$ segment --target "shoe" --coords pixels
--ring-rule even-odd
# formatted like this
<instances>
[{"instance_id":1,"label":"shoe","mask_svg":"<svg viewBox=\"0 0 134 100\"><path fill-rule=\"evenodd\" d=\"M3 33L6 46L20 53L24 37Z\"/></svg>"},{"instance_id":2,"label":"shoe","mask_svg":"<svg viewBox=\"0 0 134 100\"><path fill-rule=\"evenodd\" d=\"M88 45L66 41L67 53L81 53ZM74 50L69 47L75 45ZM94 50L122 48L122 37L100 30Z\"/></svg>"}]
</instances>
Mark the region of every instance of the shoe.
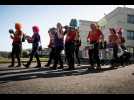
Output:
<instances>
[{"instance_id":1,"label":"shoe","mask_svg":"<svg viewBox=\"0 0 134 100\"><path fill-rule=\"evenodd\" d=\"M75 68L74 67L70 67L66 70L75 70Z\"/></svg>"},{"instance_id":2,"label":"shoe","mask_svg":"<svg viewBox=\"0 0 134 100\"><path fill-rule=\"evenodd\" d=\"M82 66L79 64L77 64L77 66Z\"/></svg>"},{"instance_id":3,"label":"shoe","mask_svg":"<svg viewBox=\"0 0 134 100\"><path fill-rule=\"evenodd\" d=\"M62 64L59 68L58 66L58 69L63 69L63 65Z\"/></svg>"},{"instance_id":4,"label":"shoe","mask_svg":"<svg viewBox=\"0 0 134 100\"><path fill-rule=\"evenodd\" d=\"M26 64L23 64L23 67L24 65L27 69L28 68L30 67Z\"/></svg>"},{"instance_id":5,"label":"shoe","mask_svg":"<svg viewBox=\"0 0 134 100\"><path fill-rule=\"evenodd\" d=\"M50 69L55 70L58 68L54 66L52 67L50 67Z\"/></svg>"},{"instance_id":6,"label":"shoe","mask_svg":"<svg viewBox=\"0 0 134 100\"><path fill-rule=\"evenodd\" d=\"M94 65L92 65L88 67L88 70L94 70Z\"/></svg>"},{"instance_id":7,"label":"shoe","mask_svg":"<svg viewBox=\"0 0 134 100\"><path fill-rule=\"evenodd\" d=\"M112 65L111 64L110 69L114 69L115 67L115 65Z\"/></svg>"},{"instance_id":8,"label":"shoe","mask_svg":"<svg viewBox=\"0 0 134 100\"><path fill-rule=\"evenodd\" d=\"M20 64L15 67L21 67L21 64Z\"/></svg>"},{"instance_id":9,"label":"shoe","mask_svg":"<svg viewBox=\"0 0 134 100\"><path fill-rule=\"evenodd\" d=\"M92 70L91 71L96 69L93 67L88 67L88 70Z\"/></svg>"},{"instance_id":10,"label":"shoe","mask_svg":"<svg viewBox=\"0 0 134 100\"><path fill-rule=\"evenodd\" d=\"M9 68L14 67L14 65L10 65L8 66Z\"/></svg>"},{"instance_id":11,"label":"shoe","mask_svg":"<svg viewBox=\"0 0 134 100\"><path fill-rule=\"evenodd\" d=\"M122 67L125 67L125 64L121 64Z\"/></svg>"},{"instance_id":12,"label":"shoe","mask_svg":"<svg viewBox=\"0 0 134 100\"><path fill-rule=\"evenodd\" d=\"M33 68L41 68L41 65L38 65Z\"/></svg>"},{"instance_id":13,"label":"shoe","mask_svg":"<svg viewBox=\"0 0 134 100\"><path fill-rule=\"evenodd\" d=\"M46 64L45 67L49 67L51 65Z\"/></svg>"},{"instance_id":14,"label":"shoe","mask_svg":"<svg viewBox=\"0 0 134 100\"><path fill-rule=\"evenodd\" d=\"M97 66L96 70L101 70L101 66Z\"/></svg>"}]
</instances>

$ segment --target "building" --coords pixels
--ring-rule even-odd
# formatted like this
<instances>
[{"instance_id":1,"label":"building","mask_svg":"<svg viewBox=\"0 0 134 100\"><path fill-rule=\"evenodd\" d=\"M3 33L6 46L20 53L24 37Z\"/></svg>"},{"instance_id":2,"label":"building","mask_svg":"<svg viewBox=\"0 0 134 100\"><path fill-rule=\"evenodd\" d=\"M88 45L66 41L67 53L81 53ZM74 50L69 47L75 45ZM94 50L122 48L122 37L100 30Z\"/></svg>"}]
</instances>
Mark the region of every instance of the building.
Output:
<instances>
[{"instance_id":1,"label":"building","mask_svg":"<svg viewBox=\"0 0 134 100\"><path fill-rule=\"evenodd\" d=\"M122 28L123 30L123 36L125 37L126 41L126 43L125 44L129 52L131 52L134 56L134 9L130 8L123 7L119 7L117 8L108 14L106 15L101 19L97 22L100 26L104 35L106 40L108 39L109 32L109 28L116 28L114 29ZM89 30L90 26L90 23L91 25L92 21L85 21L81 20L79 21L80 25L80 33L82 41L82 45L85 46L81 48L82 52L82 57L86 58L87 56L88 58L87 51L84 51L84 47L86 50L86 38L90 29Z\"/></svg>"},{"instance_id":2,"label":"building","mask_svg":"<svg viewBox=\"0 0 134 100\"><path fill-rule=\"evenodd\" d=\"M112 27L116 29L117 29L121 27L123 30L123 36L125 37L126 41L125 46L126 44L126 46L130 53L131 52L133 55L134 53L134 9L130 8L125 8L127 7L121 8L123 7L119 7L117 8L107 15L102 18L98 23L102 28L102 30L106 38L107 39L109 32L109 28Z\"/></svg>"}]
</instances>

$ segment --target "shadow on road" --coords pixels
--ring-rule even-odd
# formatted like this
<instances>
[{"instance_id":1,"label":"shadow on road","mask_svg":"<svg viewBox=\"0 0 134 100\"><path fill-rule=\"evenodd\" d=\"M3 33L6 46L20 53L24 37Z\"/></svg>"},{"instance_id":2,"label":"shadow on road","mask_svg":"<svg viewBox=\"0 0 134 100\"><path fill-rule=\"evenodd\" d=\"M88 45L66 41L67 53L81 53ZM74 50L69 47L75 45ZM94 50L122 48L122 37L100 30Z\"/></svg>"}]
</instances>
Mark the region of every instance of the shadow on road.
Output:
<instances>
[{"instance_id":1,"label":"shadow on road","mask_svg":"<svg viewBox=\"0 0 134 100\"><path fill-rule=\"evenodd\" d=\"M30 68L26 70L22 70L15 72L7 72L1 73L0 71L0 84L9 82L13 81L17 81L26 80L38 78L46 78L59 77L70 76L75 75L73 76L78 75L82 75L94 73L98 73L103 72L109 70L114 70L110 68L102 68L101 71L94 70L90 70L86 69L89 67L87 66L82 66L78 68L77 68L74 70L69 71L65 70L51 70L47 68L39 68L41 69L35 68Z\"/></svg>"}]
</instances>

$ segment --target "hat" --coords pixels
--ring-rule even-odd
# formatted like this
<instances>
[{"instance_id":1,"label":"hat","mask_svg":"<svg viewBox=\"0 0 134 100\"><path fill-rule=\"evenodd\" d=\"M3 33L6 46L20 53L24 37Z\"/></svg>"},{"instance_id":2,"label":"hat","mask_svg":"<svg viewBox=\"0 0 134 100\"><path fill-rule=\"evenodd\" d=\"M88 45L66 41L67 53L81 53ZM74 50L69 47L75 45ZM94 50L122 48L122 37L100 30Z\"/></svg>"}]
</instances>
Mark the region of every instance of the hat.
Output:
<instances>
[{"instance_id":1,"label":"hat","mask_svg":"<svg viewBox=\"0 0 134 100\"><path fill-rule=\"evenodd\" d=\"M15 23L15 28L19 30L22 28L21 24L19 23Z\"/></svg>"},{"instance_id":2,"label":"hat","mask_svg":"<svg viewBox=\"0 0 134 100\"><path fill-rule=\"evenodd\" d=\"M32 28L35 33L38 33L39 31L39 27L37 26L33 26Z\"/></svg>"}]
</instances>

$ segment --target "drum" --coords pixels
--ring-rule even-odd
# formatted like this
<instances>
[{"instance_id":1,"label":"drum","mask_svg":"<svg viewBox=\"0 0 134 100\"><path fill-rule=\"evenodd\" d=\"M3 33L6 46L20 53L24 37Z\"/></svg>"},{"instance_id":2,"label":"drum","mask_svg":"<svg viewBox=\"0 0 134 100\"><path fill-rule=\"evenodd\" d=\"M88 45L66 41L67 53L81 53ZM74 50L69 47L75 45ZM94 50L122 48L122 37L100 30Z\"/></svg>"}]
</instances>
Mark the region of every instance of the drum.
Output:
<instances>
[{"instance_id":1,"label":"drum","mask_svg":"<svg viewBox=\"0 0 134 100\"><path fill-rule=\"evenodd\" d=\"M90 49L94 49L94 44L92 44L88 42L88 48Z\"/></svg>"},{"instance_id":2,"label":"drum","mask_svg":"<svg viewBox=\"0 0 134 100\"><path fill-rule=\"evenodd\" d=\"M113 48L108 48L106 49L107 55L107 59L109 60L113 59Z\"/></svg>"}]
</instances>

